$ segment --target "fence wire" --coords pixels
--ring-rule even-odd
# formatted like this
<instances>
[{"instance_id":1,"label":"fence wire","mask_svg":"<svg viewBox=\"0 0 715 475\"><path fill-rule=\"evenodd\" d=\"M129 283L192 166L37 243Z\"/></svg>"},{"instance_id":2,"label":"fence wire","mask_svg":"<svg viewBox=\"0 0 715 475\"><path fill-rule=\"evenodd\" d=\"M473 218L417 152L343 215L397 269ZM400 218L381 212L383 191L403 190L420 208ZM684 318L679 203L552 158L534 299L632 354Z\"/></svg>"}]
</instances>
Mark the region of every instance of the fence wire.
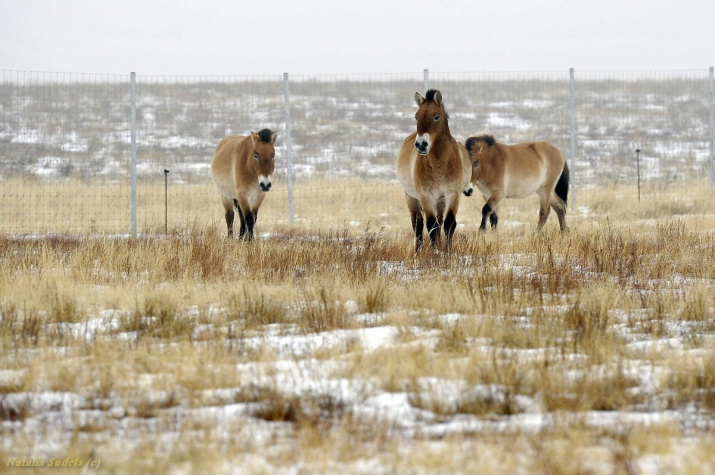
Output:
<instances>
[{"instance_id":1,"label":"fence wire","mask_svg":"<svg viewBox=\"0 0 715 475\"><path fill-rule=\"evenodd\" d=\"M371 75L290 76L290 104L295 222L323 229L344 226L388 226L399 212L400 225L406 223L401 201L402 192L394 180L394 160L404 138L414 130L414 92L424 93L425 84L442 92L452 134L460 141L486 131L505 144L546 139L570 155L570 140L574 134L575 157L569 156L575 180L574 189L636 182L636 148L641 149L641 179L666 185L680 181L704 179L709 175L712 133L708 115L712 106L708 70L639 72L575 71L574 97L570 96L569 71L534 72L420 73ZM127 233L131 231L130 108L129 76L2 71L0 87L0 194L0 231L8 233ZM276 182L286 181L285 107L284 76L136 76L137 138L137 205L140 232L161 232L165 225L165 199L169 201L168 225L174 228L222 222L223 212L209 177L210 159L219 140L229 134L244 135L267 127L279 132ZM278 186L263 205L257 231L263 223L291 225L287 193ZM359 219L360 207L379 210ZM575 104L572 130L571 99Z\"/></svg>"}]
</instances>

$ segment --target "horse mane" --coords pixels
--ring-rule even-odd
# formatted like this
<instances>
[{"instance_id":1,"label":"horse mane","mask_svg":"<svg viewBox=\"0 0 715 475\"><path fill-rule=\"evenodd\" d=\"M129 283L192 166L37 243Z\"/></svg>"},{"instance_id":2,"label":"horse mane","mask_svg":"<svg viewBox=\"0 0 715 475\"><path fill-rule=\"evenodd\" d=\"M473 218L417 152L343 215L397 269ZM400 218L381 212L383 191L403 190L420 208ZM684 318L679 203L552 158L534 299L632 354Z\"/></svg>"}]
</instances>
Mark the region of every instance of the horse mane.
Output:
<instances>
[{"instance_id":1,"label":"horse mane","mask_svg":"<svg viewBox=\"0 0 715 475\"><path fill-rule=\"evenodd\" d=\"M271 137L273 133L270 129L265 128L265 129L260 130L257 134L261 142L271 143Z\"/></svg>"},{"instance_id":2,"label":"horse mane","mask_svg":"<svg viewBox=\"0 0 715 475\"><path fill-rule=\"evenodd\" d=\"M484 142L486 145L491 146L495 145L496 141L493 135L489 134L481 134L483 135L468 138L465 144L465 147L470 154L471 154L474 147L478 142Z\"/></svg>"},{"instance_id":3,"label":"horse mane","mask_svg":"<svg viewBox=\"0 0 715 475\"><path fill-rule=\"evenodd\" d=\"M426 101L430 102L434 101L434 97L437 90L433 89L429 89L426 94Z\"/></svg>"}]
</instances>

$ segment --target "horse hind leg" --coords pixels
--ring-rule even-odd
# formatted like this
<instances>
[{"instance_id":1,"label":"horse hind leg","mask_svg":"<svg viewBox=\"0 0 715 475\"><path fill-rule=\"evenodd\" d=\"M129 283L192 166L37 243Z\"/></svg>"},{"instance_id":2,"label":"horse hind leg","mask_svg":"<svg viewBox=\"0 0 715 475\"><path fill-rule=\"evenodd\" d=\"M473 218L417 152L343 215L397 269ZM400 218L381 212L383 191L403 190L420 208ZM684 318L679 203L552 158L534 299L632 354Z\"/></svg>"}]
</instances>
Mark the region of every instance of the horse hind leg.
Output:
<instances>
[{"instance_id":1,"label":"horse hind leg","mask_svg":"<svg viewBox=\"0 0 715 475\"><path fill-rule=\"evenodd\" d=\"M551 208L553 208L558 218L559 222L560 229L562 232L567 230L566 221L565 219L566 215L566 204L563 199L562 199L554 193L552 196L550 204Z\"/></svg>"},{"instance_id":2,"label":"horse hind leg","mask_svg":"<svg viewBox=\"0 0 715 475\"><path fill-rule=\"evenodd\" d=\"M541 193L540 195L539 193L540 201L539 216L538 229L541 230L546 222L551 209L550 204L550 200L547 199L548 195Z\"/></svg>"}]
</instances>

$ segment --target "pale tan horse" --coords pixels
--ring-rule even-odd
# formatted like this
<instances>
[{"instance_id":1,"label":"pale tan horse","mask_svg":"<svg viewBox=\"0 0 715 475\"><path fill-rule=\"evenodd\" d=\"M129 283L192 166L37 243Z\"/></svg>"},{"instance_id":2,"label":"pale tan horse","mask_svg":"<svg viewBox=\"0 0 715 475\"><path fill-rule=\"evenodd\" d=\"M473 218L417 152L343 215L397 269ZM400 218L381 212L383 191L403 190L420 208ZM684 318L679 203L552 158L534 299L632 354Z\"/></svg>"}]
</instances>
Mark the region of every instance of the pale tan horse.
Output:
<instances>
[{"instance_id":1,"label":"pale tan horse","mask_svg":"<svg viewBox=\"0 0 715 475\"><path fill-rule=\"evenodd\" d=\"M418 107L415 117L417 121L417 130L405 139L399 151L396 164L397 178L404 190L415 237L415 248L418 252L422 246L423 239L422 235L425 221L432 245L436 249L440 236L440 228L443 227L447 240L447 250L451 247L452 238L457 225L456 218L461 192L468 196L472 194L471 177L471 164L466 148L451 136L448 123L448 116L443 105L441 92L430 89L424 97L416 92L414 97Z\"/></svg>"},{"instance_id":2,"label":"pale tan horse","mask_svg":"<svg viewBox=\"0 0 715 475\"><path fill-rule=\"evenodd\" d=\"M465 145L473 164L471 182L481 193L486 201L482 211L482 218L480 229L484 230L488 218L492 228L496 228L498 220L497 209L503 198L522 198L535 193L539 196L540 203L538 229L542 228L546 221L552 207L556 213L561 231L566 229L565 218L569 185L569 170L563 153L557 148L543 141L509 145L497 143L492 135L485 134L467 139Z\"/></svg>"},{"instance_id":3,"label":"pale tan horse","mask_svg":"<svg viewBox=\"0 0 715 475\"><path fill-rule=\"evenodd\" d=\"M272 188L272 176L275 165L275 142L278 134L266 128L256 133L251 132L251 136L228 136L220 141L214 154L211 165L211 177L221 195L221 201L225 210L225 217L229 237L233 237L234 207L238 212L241 222L240 237L249 240L253 239L254 227L258 212L267 192Z\"/></svg>"}]
</instances>

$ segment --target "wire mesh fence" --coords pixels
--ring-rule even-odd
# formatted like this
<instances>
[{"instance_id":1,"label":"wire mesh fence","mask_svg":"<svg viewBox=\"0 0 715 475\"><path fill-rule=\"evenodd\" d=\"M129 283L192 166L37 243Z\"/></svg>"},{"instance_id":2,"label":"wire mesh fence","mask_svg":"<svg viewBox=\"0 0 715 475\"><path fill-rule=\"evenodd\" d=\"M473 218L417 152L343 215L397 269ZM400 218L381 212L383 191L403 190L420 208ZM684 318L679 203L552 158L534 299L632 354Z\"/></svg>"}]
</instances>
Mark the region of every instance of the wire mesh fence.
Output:
<instances>
[{"instance_id":1,"label":"wire mesh fence","mask_svg":"<svg viewBox=\"0 0 715 475\"><path fill-rule=\"evenodd\" d=\"M604 72L576 71L572 82L568 71L450 73L428 72L386 75L298 76L136 76L136 206L139 232L150 233L173 227L215 224L223 220L223 211L209 177L210 160L221 137L269 128L279 132L275 187L261 209L257 232L265 225L302 225L321 229L388 225L392 222L407 223L401 189L394 180L394 160L401 143L414 128L414 93L431 86L442 91L452 134L462 142L470 136L488 131L505 144L546 139L568 154L575 188L636 183L636 148L640 149L642 180L664 184L708 178L712 157L712 74L706 70L648 72ZM132 229L130 76L2 71L0 89L0 195L0 233L130 233ZM285 134L290 129L290 148Z\"/></svg>"},{"instance_id":2,"label":"wire mesh fence","mask_svg":"<svg viewBox=\"0 0 715 475\"><path fill-rule=\"evenodd\" d=\"M576 154L579 159L583 182L596 184L630 182L636 178L635 149L642 149L641 171L645 180L657 180L666 185L675 181L708 176L710 151L709 138L712 134L708 119L709 111L712 106L709 96L709 79L707 71L657 71L653 72L579 72L576 84L577 109Z\"/></svg>"}]
</instances>

